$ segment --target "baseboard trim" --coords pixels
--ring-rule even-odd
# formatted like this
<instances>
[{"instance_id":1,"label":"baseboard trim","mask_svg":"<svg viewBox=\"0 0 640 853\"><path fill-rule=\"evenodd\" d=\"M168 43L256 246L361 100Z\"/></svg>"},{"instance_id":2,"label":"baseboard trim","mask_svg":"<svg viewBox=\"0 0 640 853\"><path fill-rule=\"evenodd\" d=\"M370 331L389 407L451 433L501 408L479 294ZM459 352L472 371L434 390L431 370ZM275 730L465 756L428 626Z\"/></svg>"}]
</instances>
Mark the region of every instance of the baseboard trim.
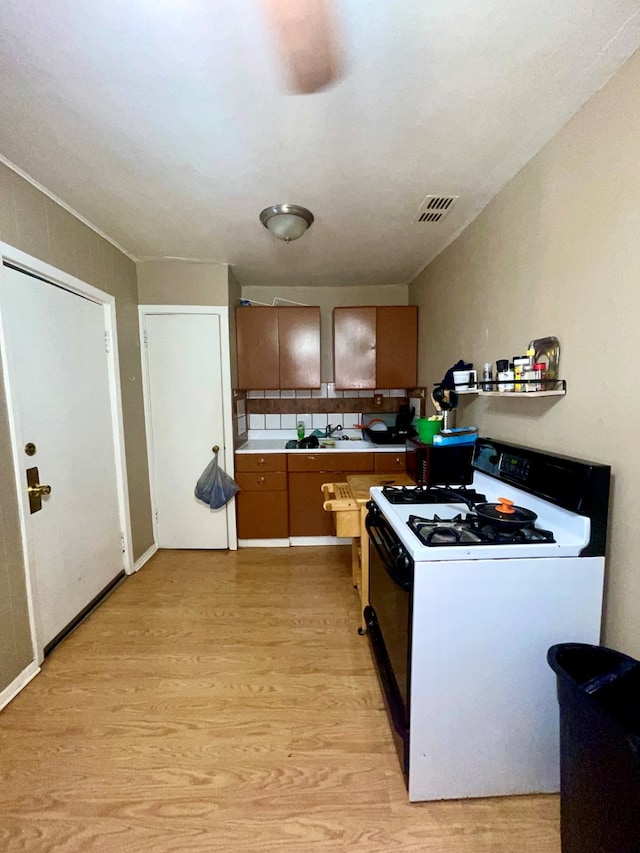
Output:
<instances>
[{"instance_id":1,"label":"baseboard trim","mask_svg":"<svg viewBox=\"0 0 640 853\"><path fill-rule=\"evenodd\" d=\"M25 668L4 690L0 692L0 710L6 706L40 671L39 665L34 661Z\"/></svg>"},{"instance_id":2,"label":"baseboard trim","mask_svg":"<svg viewBox=\"0 0 640 853\"><path fill-rule=\"evenodd\" d=\"M353 542L351 538L347 538L328 536L310 536L308 537L297 537L270 539L238 539L238 548L275 547L321 546L328 545L349 545Z\"/></svg>"},{"instance_id":3,"label":"baseboard trim","mask_svg":"<svg viewBox=\"0 0 640 853\"><path fill-rule=\"evenodd\" d=\"M238 539L238 548L265 547L284 547L289 548L290 542L288 538L275 538L273 539Z\"/></svg>"},{"instance_id":4,"label":"baseboard trim","mask_svg":"<svg viewBox=\"0 0 640 853\"><path fill-rule=\"evenodd\" d=\"M158 547L156 543L154 543L139 559L135 561L133 568L134 573L140 570L153 555L158 551Z\"/></svg>"}]
</instances>

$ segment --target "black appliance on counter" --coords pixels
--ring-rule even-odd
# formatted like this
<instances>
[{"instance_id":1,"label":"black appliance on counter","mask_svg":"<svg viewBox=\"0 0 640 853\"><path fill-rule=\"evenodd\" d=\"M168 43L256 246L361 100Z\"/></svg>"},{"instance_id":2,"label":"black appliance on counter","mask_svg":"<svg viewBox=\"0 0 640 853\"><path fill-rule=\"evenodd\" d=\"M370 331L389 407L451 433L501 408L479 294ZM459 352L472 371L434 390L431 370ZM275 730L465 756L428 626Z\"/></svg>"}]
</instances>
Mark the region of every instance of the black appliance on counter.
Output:
<instances>
[{"instance_id":1,"label":"black appliance on counter","mask_svg":"<svg viewBox=\"0 0 640 853\"><path fill-rule=\"evenodd\" d=\"M406 472L419 485L461 486L471 484L473 479L473 472L472 463L474 451L474 445L459 445L437 446L425 444L416 438L408 437L406 441Z\"/></svg>"}]
</instances>

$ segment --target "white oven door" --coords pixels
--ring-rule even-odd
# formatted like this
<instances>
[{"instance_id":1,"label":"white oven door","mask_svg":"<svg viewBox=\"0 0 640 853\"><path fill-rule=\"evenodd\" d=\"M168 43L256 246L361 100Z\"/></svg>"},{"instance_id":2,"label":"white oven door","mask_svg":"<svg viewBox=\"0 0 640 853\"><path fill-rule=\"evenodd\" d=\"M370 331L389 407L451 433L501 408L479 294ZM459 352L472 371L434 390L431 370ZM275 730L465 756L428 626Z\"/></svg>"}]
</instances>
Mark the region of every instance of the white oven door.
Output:
<instances>
[{"instance_id":1,"label":"white oven door","mask_svg":"<svg viewBox=\"0 0 640 853\"><path fill-rule=\"evenodd\" d=\"M601 557L568 557L564 558L445 561L419 563L415 566L410 723L410 762L409 795L412 801L549 792L559 790L559 729L555 677L545 660L550 645L571 641L597 644L600 640L604 561Z\"/></svg>"}]
</instances>

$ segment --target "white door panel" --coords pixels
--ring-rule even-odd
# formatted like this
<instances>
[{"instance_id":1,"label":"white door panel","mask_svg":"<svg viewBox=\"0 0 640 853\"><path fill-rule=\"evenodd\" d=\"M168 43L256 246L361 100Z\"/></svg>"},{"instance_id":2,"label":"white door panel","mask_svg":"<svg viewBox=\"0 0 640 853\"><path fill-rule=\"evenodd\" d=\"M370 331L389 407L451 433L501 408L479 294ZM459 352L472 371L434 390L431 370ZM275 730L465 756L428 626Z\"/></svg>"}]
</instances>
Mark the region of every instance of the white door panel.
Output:
<instances>
[{"instance_id":1,"label":"white door panel","mask_svg":"<svg viewBox=\"0 0 640 853\"><path fill-rule=\"evenodd\" d=\"M31 575L34 583L39 645L45 646L123 570L123 560L115 442L109 374L109 359L105 344L105 306L11 268L3 267L0 291L0 306L17 442L21 464L22 487L26 492L26 468L38 466L41 483L51 484L51 494L43 498L41 511L27 517L26 527ZM31 458L20 450L30 441L38 448Z\"/></svg>"},{"instance_id":2,"label":"white door panel","mask_svg":"<svg viewBox=\"0 0 640 853\"><path fill-rule=\"evenodd\" d=\"M146 314L145 327L148 391L147 408L151 426L152 462L154 501L157 518L157 545L163 548L223 549L228 547L227 508L214 510L194 497L195 483L212 457L212 447L219 444L221 461L224 442L220 317L214 314Z\"/></svg>"}]
</instances>

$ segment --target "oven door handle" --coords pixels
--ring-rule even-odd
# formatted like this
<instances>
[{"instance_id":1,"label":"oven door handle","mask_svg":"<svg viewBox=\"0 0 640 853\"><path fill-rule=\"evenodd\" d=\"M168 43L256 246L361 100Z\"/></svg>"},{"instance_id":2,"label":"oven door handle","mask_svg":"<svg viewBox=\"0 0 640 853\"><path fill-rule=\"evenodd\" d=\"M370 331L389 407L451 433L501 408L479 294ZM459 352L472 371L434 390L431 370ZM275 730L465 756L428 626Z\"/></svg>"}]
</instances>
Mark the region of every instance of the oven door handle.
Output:
<instances>
[{"instance_id":1,"label":"oven door handle","mask_svg":"<svg viewBox=\"0 0 640 853\"><path fill-rule=\"evenodd\" d=\"M413 568L411 559L403 554L399 555L397 558L378 542L375 536L370 536L370 540L373 544L388 575L395 584L408 593L413 585ZM369 532L375 532L375 528L369 525ZM398 566L398 561L401 561L401 567Z\"/></svg>"}]
</instances>

